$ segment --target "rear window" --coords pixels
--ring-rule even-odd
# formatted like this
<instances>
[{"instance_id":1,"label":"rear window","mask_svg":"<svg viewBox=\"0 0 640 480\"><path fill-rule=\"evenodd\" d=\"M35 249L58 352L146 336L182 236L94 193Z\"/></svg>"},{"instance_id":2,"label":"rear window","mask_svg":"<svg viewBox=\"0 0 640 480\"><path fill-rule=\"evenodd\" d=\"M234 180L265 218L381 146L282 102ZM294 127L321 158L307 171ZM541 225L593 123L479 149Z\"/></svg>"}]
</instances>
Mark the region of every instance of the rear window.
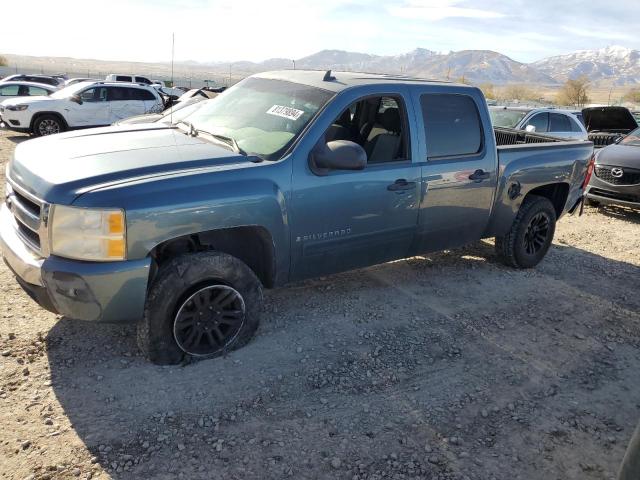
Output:
<instances>
[{"instance_id":1,"label":"rear window","mask_svg":"<svg viewBox=\"0 0 640 480\"><path fill-rule=\"evenodd\" d=\"M433 158L471 155L480 152L482 148L482 129L478 111L475 103L472 98L466 95L446 94L425 94L420 98L424 123L427 148L427 158Z\"/></svg>"}]
</instances>

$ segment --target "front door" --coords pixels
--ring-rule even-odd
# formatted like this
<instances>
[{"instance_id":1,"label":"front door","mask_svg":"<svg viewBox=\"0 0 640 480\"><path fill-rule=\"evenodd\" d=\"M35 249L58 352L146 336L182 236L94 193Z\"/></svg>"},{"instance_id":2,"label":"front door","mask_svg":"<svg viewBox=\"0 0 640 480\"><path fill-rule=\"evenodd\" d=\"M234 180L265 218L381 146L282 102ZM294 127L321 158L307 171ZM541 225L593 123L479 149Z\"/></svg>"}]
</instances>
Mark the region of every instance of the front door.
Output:
<instances>
[{"instance_id":1,"label":"front door","mask_svg":"<svg viewBox=\"0 0 640 480\"><path fill-rule=\"evenodd\" d=\"M109 124L109 105L107 101L106 87L92 87L81 92L79 95L81 104L67 99L65 107L65 116L70 127L83 127L103 125Z\"/></svg>"},{"instance_id":2,"label":"front door","mask_svg":"<svg viewBox=\"0 0 640 480\"><path fill-rule=\"evenodd\" d=\"M422 158L423 199L420 208L418 231L414 253L433 251L460 246L481 239L489 221L492 208L497 176L497 163L495 143L489 118L481 118L480 112L486 112L486 108L479 109L483 98L463 93L466 89L459 94L422 91L414 91L414 103L422 109L417 117L422 125L420 133L425 135L420 143L424 149L421 154Z\"/></svg>"},{"instance_id":3,"label":"front door","mask_svg":"<svg viewBox=\"0 0 640 480\"><path fill-rule=\"evenodd\" d=\"M293 173L290 224L292 251L292 280L342 271L405 257L415 235L420 197L420 167L412 162L408 116L411 106L399 86L388 94L351 99L336 99L324 116L326 120L315 132L322 131L318 141L346 140L358 143L365 149L368 157L368 167L359 171L331 171L325 175L317 175L310 169L305 156L296 158Z\"/></svg>"}]
</instances>

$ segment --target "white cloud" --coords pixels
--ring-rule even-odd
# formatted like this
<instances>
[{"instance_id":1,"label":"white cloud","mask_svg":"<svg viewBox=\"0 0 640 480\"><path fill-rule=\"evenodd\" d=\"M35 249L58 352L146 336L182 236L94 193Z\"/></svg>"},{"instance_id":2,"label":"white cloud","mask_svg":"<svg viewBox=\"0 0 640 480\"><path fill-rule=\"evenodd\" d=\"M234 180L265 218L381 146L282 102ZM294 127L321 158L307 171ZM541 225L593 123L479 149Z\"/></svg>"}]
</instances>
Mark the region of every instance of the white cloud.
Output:
<instances>
[{"instance_id":1,"label":"white cloud","mask_svg":"<svg viewBox=\"0 0 640 480\"><path fill-rule=\"evenodd\" d=\"M479 19L500 18L506 15L496 11L458 6L462 2L454 0L411 0L402 6L394 6L389 8L389 13L396 17L411 19L416 19L436 22L449 18L474 18Z\"/></svg>"}]
</instances>

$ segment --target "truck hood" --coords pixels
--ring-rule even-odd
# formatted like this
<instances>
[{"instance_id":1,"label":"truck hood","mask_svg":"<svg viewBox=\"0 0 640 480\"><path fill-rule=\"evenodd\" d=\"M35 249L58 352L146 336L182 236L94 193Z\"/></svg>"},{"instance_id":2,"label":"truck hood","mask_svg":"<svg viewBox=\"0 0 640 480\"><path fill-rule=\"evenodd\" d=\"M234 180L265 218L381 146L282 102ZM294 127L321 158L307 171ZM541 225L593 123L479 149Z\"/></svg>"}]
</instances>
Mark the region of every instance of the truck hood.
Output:
<instances>
[{"instance_id":1,"label":"truck hood","mask_svg":"<svg viewBox=\"0 0 640 480\"><path fill-rule=\"evenodd\" d=\"M600 150L596 157L596 165L605 165L640 169L640 146L626 145L618 145L614 144Z\"/></svg>"},{"instance_id":2,"label":"truck hood","mask_svg":"<svg viewBox=\"0 0 640 480\"><path fill-rule=\"evenodd\" d=\"M582 109L582 113L585 125L588 132L593 132L597 131L601 132L622 133L628 132L638 127L636 120L628 109L623 107L594 107Z\"/></svg>"},{"instance_id":3,"label":"truck hood","mask_svg":"<svg viewBox=\"0 0 640 480\"><path fill-rule=\"evenodd\" d=\"M162 124L142 124L100 128L54 135L27 141L18 145L8 168L8 177L28 192L50 203L71 204L77 196L97 188L136 179L170 174L181 170L249 162L253 159L237 154L226 147L211 143L201 138L185 135L181 130Z\"/></svg>"}]
</instances>

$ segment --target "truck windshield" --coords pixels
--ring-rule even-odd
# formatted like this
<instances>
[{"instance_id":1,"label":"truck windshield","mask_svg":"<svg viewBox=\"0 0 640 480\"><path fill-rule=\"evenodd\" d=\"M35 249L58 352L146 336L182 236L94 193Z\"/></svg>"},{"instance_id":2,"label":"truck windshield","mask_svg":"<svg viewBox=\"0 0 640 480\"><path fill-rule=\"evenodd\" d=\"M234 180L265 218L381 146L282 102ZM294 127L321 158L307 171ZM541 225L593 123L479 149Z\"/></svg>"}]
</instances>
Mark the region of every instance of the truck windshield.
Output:
<instances>
[{"instance_id":1,"label":"truck windshield","mask_svg":"<svg viewBox=\"0 0 640 480\"><path fill-rule=\"evenodd\" d=\"M620 141L620 144L632 146L640 146L640 128L638 128L630 133L626 136Z\"/></svg>"},{"instance_id":2,"label":"truck windshield","mask_svg":"<svg viewBox=\"0 0 640 480\"><path fill-rule=\"evenodd\" d=\"M509 128L515 128L528 112L521 110L510 110L502 108L490 108L490 114L493 126L500 127Z\"/></svg>"},{"instance_id":3,"label":"truck windshield","mask_svg":"<svg viewBox=\"0 0 640 480\"><path fill-rule=\"evenodd\" d=\"M194 129L205 131L213 135L222 135L234 139L242 150L268 160L278 160L319 111L332 97L333 93L322 89L285 81L251 77L246 79L225 91L212 101L203 102L202 106L182 119L192 124Z\"/></svg>"}]
</instances>

